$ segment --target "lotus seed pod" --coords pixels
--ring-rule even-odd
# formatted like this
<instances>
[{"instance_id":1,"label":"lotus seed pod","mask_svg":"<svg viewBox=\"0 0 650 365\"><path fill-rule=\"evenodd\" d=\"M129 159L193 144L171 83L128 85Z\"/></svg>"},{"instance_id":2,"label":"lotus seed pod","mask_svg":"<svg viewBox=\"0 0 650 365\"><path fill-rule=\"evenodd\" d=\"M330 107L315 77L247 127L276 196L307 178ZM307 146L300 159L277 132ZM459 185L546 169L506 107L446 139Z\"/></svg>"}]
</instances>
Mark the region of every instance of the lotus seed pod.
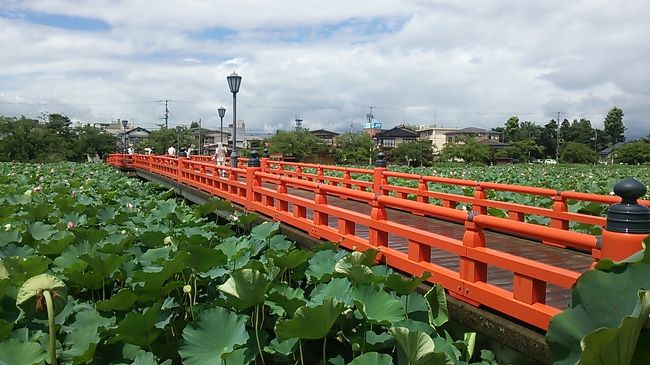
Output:
<instances>
[{"instance_id":1,"label":"lotus seed pod","mask_svg":"<svg viewBox=\"0 0 650 365\"><path fill-rule=\"evenodd\" d=\"M186 285L184 286L183 287L183 291L184 293L188 293L188 294L192 292L192 286L190 285Z\"/></svg>"},{"instance_id":2,"label":"lotus seed pod","mask_svg":"<svg viewBox=\"0 0 650 365\"><path fill-rule=\"evenodd\" d=\"M354 352L358 352L360 349L360 344L358 343L353 343L352 346L352 351Z\"/></svg>"}]
</instances>

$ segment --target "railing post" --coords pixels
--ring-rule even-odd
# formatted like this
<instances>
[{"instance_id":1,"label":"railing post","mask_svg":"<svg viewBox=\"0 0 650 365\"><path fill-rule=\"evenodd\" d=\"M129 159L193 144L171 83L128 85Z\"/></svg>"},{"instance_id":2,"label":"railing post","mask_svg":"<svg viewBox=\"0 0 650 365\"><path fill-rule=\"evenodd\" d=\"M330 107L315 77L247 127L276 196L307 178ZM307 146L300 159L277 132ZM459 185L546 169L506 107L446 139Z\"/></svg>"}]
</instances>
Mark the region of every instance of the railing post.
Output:
<instances>
[{"instance_id":1,"label":"railing post","mask_svg":"<svg viewBox=\"0 0 650 365\"><path fill-rule=\"evenodd\" d=\"M261 171L260 162L258 157L258 153L256 150L252 150L249 157L246 170L246 209L255 211L254 206L261 203L261 194L254 192L254 189L261 186L261 177L256 176L255 173Z\"/></svg>"},{"instance_id":2,"label":"railing post","mask_svg":"<svg viewBox=\"0 0 650 365\"><path fill-rule=\"evenodd\" d=\"M556 194L553 198L552 210L556 213L567 212L568 210L568 206L566 200L562 195L561 191L557 189ZM555 218L551 218L550 223L550 227L563 230L569 230L569 221L563 219ZM566 245L558 242L543 241L544 245L545 244L562 248L566 248Z\"/></svg>"},{"instance_id":3,"label":"railing post","mask_svg":"<svg viewBox=\"0 0 650 365\"><path fill-rule=\"evenodd\" d=\"M177 177L178 181L182 181L183 179L183 168L182 163L185 158L183 157L177 157L176 161L177 163Z\"/></svg>"},{"instance_id":4,"label":"railing post","mask_svg":"<svg viewBox=\"0 0 650 365\"><path fill-rule=\"evenodd\" d=\"M475 200L472 206L472 211L473 211L480 214L487 214L487 207L481 203L486 199L486 195L484 190L480 182L477 182L474 192L474 200Z\"/></svg>"},{"instance_id":5,"label":"railing post","mask_svg":"<svg viewBox=\"0 0 650 365\"><path fill-rule=\"evenodd\" d=\"M350 171L346 170L345 170L343 174L344 186L344 187L349 189L352 188L351 180L351 176Z\"/></svg>"},{"instance_id":6,"label":"railing post","mask_svg":"<svg viewBox=\"0 0 650 365\"><path fill-rule=\"evenodd\" d=\"M487 264L470 258L461 256L460 259L460 278L470 282L487 282ZM465 223L465 232L463 238L463 246L470 248L485 247L485 238L482 230L473 220L478 213L469 211L467 220ZM465 296L469 294L469 289L458 288L460 295Z\"/></svg>"},{"instance_id":7,"label":"railing post","mask_svg":"<svg viewBox=\"0 0 650 365\"><path fill-rule=\"evenodd\" d=\"M602 237L601 256L615 261L619 261L626 258L642 249L642 242L650 233L650 208L642 205L638 204L637 200L646 194L647 189L642 183L631 177L618 182L614 187L614 193L621 198L621 203L611 205L608 210L607 215L607 223L602 232Z\"/></svg>"},{"instance_id":8,"label":"railing post","mask_svg":"<svg viewBox=\"0 0 650 365\"><path fill-rule=\"evenodd\" d=\"M377 157L379 157L375 161L375 166L373 176L373 191L375 194L375 199L369 203L372 207L371 212L371 227L369 227L369 245L379 247L384 246L388 247L388 233L372 227L372 222L383 221L388 220L386 208L381 205L378 200L378 196L383 195L382 181L384 181L383 172L387 170L387 162L384 153L380 152Z\"/></svg>"},{"instance_id":9,"label":"railing post","mask_svg":"<svg viewBox=\"0 0 650 365\"><path fill-rule=\"evenodd\" d=\"M282 180L283 178L281 175L277 186L277 194L282 195L286 198L287 190L286 183ZM282 212L287 212L288 210L288 202L285 200L281 199L277 199L276 202L276 210Z\"/></svg>"},{"instance_id":10,"label":"railing post","mask_svg":"<svg viewBox=\"0 0 650 365\"><path fill-rule=\"evenodd\" d=\"M316 226L328 226L328 216L326 213L320 212L315 209L313 211L313 224ZM318 187L316 189L314 199L315 207L327 205L327 195L319 188L322 183L318 183Z\"/></svg>"},{"instance_id":11,"label":"railing post","mask_svg":"<svg viewBox=\"0 0 650 365\"><path fill-rule=\"evenodd\" d=\"M262 158L260 159L261 163L261 171L265 172L269 172L269 162L268 164L269 158L269 153L268 148L264 148L262 155Z\"/></svg>"}]
</instances>

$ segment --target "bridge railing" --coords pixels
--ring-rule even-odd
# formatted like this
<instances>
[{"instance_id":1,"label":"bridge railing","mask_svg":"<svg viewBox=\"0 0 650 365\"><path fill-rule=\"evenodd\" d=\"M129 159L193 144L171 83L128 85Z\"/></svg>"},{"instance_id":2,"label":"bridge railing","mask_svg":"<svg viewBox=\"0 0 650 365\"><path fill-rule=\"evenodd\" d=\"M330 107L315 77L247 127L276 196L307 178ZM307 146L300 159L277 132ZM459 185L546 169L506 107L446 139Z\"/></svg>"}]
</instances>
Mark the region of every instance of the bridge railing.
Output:
<instances>
[{"instance_id":1,"label":"bridge railing","mask_svg":"<svg viewBox=\"0 0 650 365\"><path fill-rule=\"evenodd\" d=\"M545 330L551 317L562 309L545 303L548 285L570 288L581 273L491 248L484 230L505 231L545 242L550 242L591 252L608 252L608 257L619 259L640 247L640 239L633 234L629 242L602 242L594 235L570 231L563 226L547 226L528 223L517 219L496 217L484 214L478 209L463 211L450 204L441 206L429 203L428 198L446 198L451 202L459 197L442 196L430 191L421 191L421 195L427 199L412 200L389 195L394 187L386 183L388 178L395 175L384 167L375 167L369 188L353 179L327 176L324 171L331 170L349 174L368 174L367 170L338 167L273 162L263 158L258 166L251 160L248 167L217 166L213 163L190 158L136 155L129 159L120 154L107 157L109 164L146 170L244 206L248 211L255 211L302 230L315 237L335 242L350 250L364 250L372 248L380 250L379 259L394 269L414 275L430 272L434 274L427 280L442 284L450 294L473 305L483 305ZM465 229L461 239L449 237L395 221L391 221L387 213L390 208L461 223ZM327 204L329 195L366 202L371 208L369 213L362 213ZM513 274L513 284L510 291L488 281L488 267L497 267ZM448 252L459 259L459 268L457 272L430 261L432 249ZM482 188L501 188L555 197L562 196L545 189L495 185L490 183L482 184ZM402 252L389 246L389 237L400 237L408 243L407 252ZM312 191L315 196L311 199L291 193L290 188ZM473 205L479 207L492 203L474 196ZM565 220L573 217L554 213L549 216ZM358 234L360 228L367 228L367 237ZM513 207L529 215L527 207ZM423 181L431 178L438 182L443 178L421 177ZM581 193L572 193L571 198L581 198ZM314 173L306 173L303 168L316 169ZM448 183L468 183L454 180ZM335 226L329 225L332 220L337 222ZM598 199L588 194L585 198ZM616 201L611 197L607 197L607 201ZM594 261L600 256L593 254Z\"/></svg>"}]
</instances>

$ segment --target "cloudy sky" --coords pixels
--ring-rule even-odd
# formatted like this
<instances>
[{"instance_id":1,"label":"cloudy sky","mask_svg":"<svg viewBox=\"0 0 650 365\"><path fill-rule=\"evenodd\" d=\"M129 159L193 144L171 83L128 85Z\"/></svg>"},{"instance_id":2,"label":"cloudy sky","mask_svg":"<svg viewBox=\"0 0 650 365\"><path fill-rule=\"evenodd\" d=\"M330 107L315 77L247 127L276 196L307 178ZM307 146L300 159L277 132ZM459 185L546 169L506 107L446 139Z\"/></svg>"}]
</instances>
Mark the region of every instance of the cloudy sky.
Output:
<instances>
[{"instance_id":1,"label":"cloudy sky","mask_svg":"<svg viewBox=\"0 0 650 365\"><path fill-rule=\"evenodd\" d=\"M306 127L338 130L361 129L370 105L376 118L387 128L403 123L461 127L470 126L489 128L499 126L511 115L543 124L562 111L562 118L587 118L600 129L607 110L616 105L624 110L628 138L650 133L650 1L563 1L289 0L278 1L258 0L67 0L0 0L0 115L38 116L45 112L58 112L83 121L105 121L123 118L150 129L160 122L164 108L156 100L170 99L170 126L202 118L205 127L218 126L217 108L222 105L228 109L226 120L231 120L232 99L225 77L234 71L244 76L238 99L238 119L245 120L247 130L261 133L291 127L296 114L304 117Z\"/></svg>"}]
</instances>

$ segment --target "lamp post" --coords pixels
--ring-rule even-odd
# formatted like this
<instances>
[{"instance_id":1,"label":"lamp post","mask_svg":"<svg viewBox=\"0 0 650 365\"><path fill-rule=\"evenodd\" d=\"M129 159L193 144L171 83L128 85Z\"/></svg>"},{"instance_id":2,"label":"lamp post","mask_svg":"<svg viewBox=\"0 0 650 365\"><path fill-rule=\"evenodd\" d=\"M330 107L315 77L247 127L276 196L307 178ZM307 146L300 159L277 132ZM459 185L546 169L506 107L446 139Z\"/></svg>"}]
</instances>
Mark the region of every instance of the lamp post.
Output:
<instances>
[{"instance_id":1,"label":"lamp post","mask_svg":"<svg viewBox=\"0 0 650 365\"><path fill-rule=\"evenodd\" d=\"M225 115L226 109L222 106L218 108L218 113L221 121L220 128L220 142L223 143L223 119Z\"/></svg>"},{"instance_id":2,"label":"lamp post","mask_svg":"<svg viewBox=\"0 0 650 365\"><path fill-rule=\"evenodd\" d=\"M177 138L177 148L178 146L176 153L177 157L181 156L180 155L180 138L181 126L176 126Z\"/></svg>"},{"instance_id":3,"label":"lamp post","mask_svg":"<svg viewBox=\"0 0 650 365\"><path fill-rule=\"evenodd\" d=\"M233 137L231 157L231 167L237 168L237 162L238 156L236 142L236 130L237 126L236 117L236 95L239 90L241 82L242 77L234 72L231 75L227 76L227 79L230 90L233 95Z\"/></svg>"},{"instance_id":4,"label":"lamp post","mask_svg":"<svg viewBox=\"0 0 650 365\"><path fill-rule=\"evenodd\" d=\"M126 129L128 124L128 120L122 120L121 122L123 127L122 144L122 153L124 154L126 150Z\"/></svg>"}]
</instances>

